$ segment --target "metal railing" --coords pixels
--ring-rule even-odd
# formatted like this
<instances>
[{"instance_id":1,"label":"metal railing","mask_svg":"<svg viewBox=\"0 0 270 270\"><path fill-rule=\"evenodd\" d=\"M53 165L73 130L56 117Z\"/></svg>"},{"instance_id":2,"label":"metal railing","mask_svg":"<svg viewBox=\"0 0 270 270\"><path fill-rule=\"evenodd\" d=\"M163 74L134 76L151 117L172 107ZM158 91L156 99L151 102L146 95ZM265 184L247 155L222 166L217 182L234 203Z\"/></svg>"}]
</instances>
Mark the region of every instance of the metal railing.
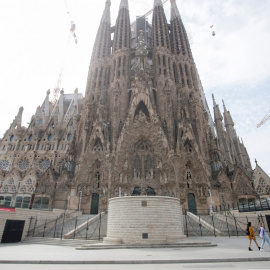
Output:
<instances>
[{"instance_id":1,"label":"metal railing","mask_svg":"<svg viewBox=\"0 0 270 270\"><path fill-rule=\"evenodd\" d=\"M68 239L76 239L95 240L99 240L106 235L107 225L106 216L103 212L97 215L87 215L73 216L64 212L63 214L55 219L42 219L38 217L31 217L27 236L30 237L36 237Z\"/></svg>"},{"instance_id":2,"label":"metal railing","mask_svg":"<svg viewBox=\"0 0 270 270\"><path fill-rule=\"evenodd\" d=\"M214 211L209 216L208 209L198 209L196 214L193 214L185 210L184 217L184 230L187 237L192 236L226 236L230 237L233 236L246 236L246 231L247 223L251 221L254 233L258 235L260 228L260 223L263 222L265 223L265 217L261 214L255 215L235 216L230 210Z\"/></svg>"}]
</instances>

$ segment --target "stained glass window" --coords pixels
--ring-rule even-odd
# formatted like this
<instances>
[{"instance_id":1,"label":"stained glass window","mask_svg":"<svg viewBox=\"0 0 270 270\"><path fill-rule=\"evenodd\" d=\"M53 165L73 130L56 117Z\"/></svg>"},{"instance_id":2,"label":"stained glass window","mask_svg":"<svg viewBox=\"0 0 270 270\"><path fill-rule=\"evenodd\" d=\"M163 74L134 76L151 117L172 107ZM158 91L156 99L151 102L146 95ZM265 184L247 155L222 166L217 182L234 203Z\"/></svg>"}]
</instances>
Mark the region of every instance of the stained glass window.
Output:
<instances>
[{"instance_id":1,"label":"stained glass window","mask_svg":"<svg viewBox=\"0 0 270 270\"><path fill-rule=\"evenodd\" d=\"M0 163L0 169L5 170L7 169L9 165L9 161L7 160L2 160Z\"/></svg>"},{"instance_id":2,"label":"stained glass window","mask_svg":"<svg viewBox=\"0 0 270 270\"><path fill-rule=\"evenodd\" d=\"M39 164L39 168L43 171L47 170L48 169L50 165L50 161L47 159L43 159Z\"/></svg>"},{"instance_id":3,"label":"stained glass window","mask_svg":"<svg viewBox=\"0 0 270 270\"><path fill-rule=\"evenodd\" d=\"M29 160L28 159L24 159L20 161L19 164L19 169L23 171L27 170L29 167Z\"/></svg>"}]
</instances>

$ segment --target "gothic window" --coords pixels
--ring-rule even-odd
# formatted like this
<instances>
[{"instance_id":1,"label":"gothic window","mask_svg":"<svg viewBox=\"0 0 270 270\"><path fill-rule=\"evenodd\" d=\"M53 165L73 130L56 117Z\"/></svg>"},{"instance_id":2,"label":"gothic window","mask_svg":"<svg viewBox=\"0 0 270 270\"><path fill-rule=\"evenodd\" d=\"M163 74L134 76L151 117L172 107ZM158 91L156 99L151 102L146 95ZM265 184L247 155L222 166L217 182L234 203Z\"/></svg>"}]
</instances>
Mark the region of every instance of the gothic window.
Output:
<instances>
[{"instance_id":1,"label":"gothic window","mask_svg":"<svg viewBox=\"0 0 270 270\"><path fill-rule=\"evenodd\" d=\"M143 141L140 141L137 146L137 149L140 150L148 150L149 148L147 143Z\"/></svg>"},{"instance_id":2,"label":"gothic window","mask_svg":"<svg viewBox=\"0 0 270 270\"><path fill-rule=\"evenodd\" d=\"M101 166L101 162L98 160L96 160L95 164L97 169L100 169Z\"/></svg>"},{"instance_id":3,"label":"gothic window","mask_svg":"<svg viewBox=\"0 0 270 270\"><path fill-rule=\"evenodd\" d=\"M266 194L270 194L270 186L268 184L265 189L266 190Z\"/></svg>"},{"instance_id":4,"label":"gothic window","mask_svg":"<svg viewBox=\"0 0 270 270\"><path fill-rule=\"evenodd\" d=\"M184 145L187 152L191 153L192 151L192 146L189 140L187 139Z\"/></svg>"},{"instance_id":5,"label":"gothic window","mask_svg":"<svg viewBox=\"0 0 270 270\"><path fill-rule=\"evenodd\" d=\"M8 192L8 186L6 184L3 189L3 192Z\"/></svg>"},{"instance_id":6,"label":"gothic window","mask_svg":"<svg viewBox=\"0 0 270 270\"><path fill-rule=\"evenodd\" d=\"M14 135L11 135L10 138L10 142L12 142L14 138Z\"/></svg>"},{"instance_id":7,"label":"gothic window","mask_svg":"<svg viewBox=\"0 0 270 270\"><path fill-rule=\"evenodd\" d=\"M0 163L0 169L2 170L6 170L7 169L9 165L9 161L7 160L2 160Z\"/></svg>"},{"instance_id":8,"label":"gothic window","mask_svg":"<svg viewBox=\"0 0 270 270\"><path fill-rule=\"evenodd\" d=\"M18 165L19 165L19 169L22 171L24 171L28 169L29 167L29 160L28 159L24 159L20 161Z\"/></svg>"},{"instance_id":9,"label":"gothic window","mask_svg":"<svg viewBox=\"0 0 270 270\"><path fill-rule=\"evenodd\" d=\"M257 189L257 193L259 194L263 194L264 192L263 193L263 188L259 186Z\"/></svg>"},{"instance_id":10,"label":"gothic window","mask_svg":"<svg viewBox=\"0 0 270 270\"><path fill-rule=\"evenodd\" d=\"M26 186L24 184L21 189L21 191L25 193L27 190Z\"/></svg>"},{"instance_id":11,"label":"gothic window","mask_svg":"<svg viewBox=\"0 0 270 270\"><path fill-rule=\"evenodd\" d=\"M266 185L265 180L261 177L259 180L259 185L264 186Z\"/></svg>"},{"instance_id":12,"label":"gothic window","mask_svg":"<svg viewBox=\"0 0 270 270\"><path fill-rule=\"evenodd\" d=\"M32 186L28 188L28 192L33 193L34 193L34 187Z\"/></svg>"},{"instance_id":13,"label":"gothic window","mask_svg":"<svg viewBox=\"0 0 270 270\"><path fill-rule=\"evenodd\" d=\"M29 178L26 182L27 187L28 186L32 185L32 180L30 179Z\"/></svg>"},{"instance_id":14,"label":"gothic window","mask_svg":"<svg viewBox=\"0 0 270 270\"><path fill-rule=\"evenodd\" d=\"M140 172L142 167L141 160L139 156L137 154L134 161L134 167L137 172Z\"/></svg>"},{"instance_id":15,"label":"gothic window","mask_svg":"<svg viewBox=\"0 0 270 270\"><path fill-rule=\"evenodd\" d=\"M72 134L69 133L67 136L67 140L70 141L71 141L72 137Z\"/></svg>"},{"instance_id":16,"label":"gothic window","mask_svg":"<svg viewBox=\"0 0 270 270\"><path fill-rule=\"evenodd\" d=\"M13 178L11 178L8 182L9 185L14 185L15 183Z\"/></svg>"},{"instance_id":17,"label":"gothic window","mask_svg":"<svg viewBox=\"0 0 270 270\"><path fill-rule=\"evenodd\" d=\"M51 141L52 139L52 135L50 133L48 136L48 141Z\"/></svg>"},{"instance_id":18,"label":"gothic window","mask_svg":"<svg viewBox=\"0 0 270 270\"><path fill-rule=\"evenodd\" d=\"M42 171L46 171L50 166L50 161L49 160L45 158L45 159L42 160L39 164L39 169Z\"/></svg>"},{"instance_id":19,"label":"gothic window","mask_svg":"<svg viewBox=\"0 0 270 270\"><path fill-rule=\"evenodd\" d=\"M152 159L148 154L145 161L145 172L147 173L151 171L152 168L153 170L153 163Z\"/></svg>"},{"instance_id":20,"label":"gothic window","mask_svg":"<svg viewBox=\"0 0 270 270\"><path fill-rule=\"evenodd\" d=\"M94 149L93 147L93 151L97 152L101 152L103 150L102 145L100 138L97 138L95 144Z\"/></svg>"},{"instance_id":21,"label":"gothic window","mask_svg":"<svg viewBox=\"0 0 270 270\"><path fill-rule=\"evenodd\" d=\"M140 111L142 110L142 111L149 120L150 117L149 112L146 106L143 101L140 101L140 102L137 107L135 112L134 119L138 114L139 116Z\"/></svg>"},{"instance_id":22,"label":"gothic window","mask_svg":"<svg viewBox=\"0 0 270 270\"><path fill-rule=\"evenodd\" d=\"M28 139L30 141L32 141L33 136L31 135L33 134L31 134Z\"/></svg>"},{"instance_id":23,"label":"gothic window","mask_svg":"<svg viewBox=\"0 0 270 270\"><path fill-rule=\"evenodd\" d=\"M17 186L13 185L10 187L10 192L13 193L17 192L16 191L16 187Z\"/></svg>"},{"instance_id":24,"label":"gothic window","mask_svg":"<svg viewBox=\"0 0 270 270\"><path fill-rule=\"evenodd\" d=\"M97 188L95 189L100 188L100 174L101 173L97 172L95 174L94 184L94 188Z\"/></svg>"}]
</instances>

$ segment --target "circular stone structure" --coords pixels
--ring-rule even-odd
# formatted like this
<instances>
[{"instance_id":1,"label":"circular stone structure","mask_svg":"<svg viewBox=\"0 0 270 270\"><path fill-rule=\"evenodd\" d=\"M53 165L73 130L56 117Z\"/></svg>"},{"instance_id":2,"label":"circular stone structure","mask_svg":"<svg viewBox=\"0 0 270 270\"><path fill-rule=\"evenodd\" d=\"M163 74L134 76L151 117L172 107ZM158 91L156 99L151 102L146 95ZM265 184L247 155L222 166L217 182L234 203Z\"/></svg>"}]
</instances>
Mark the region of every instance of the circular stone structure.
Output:
<instances>
[{"instance_id":1,"label":"circular stone structure","mask_svg":"<svg viewBox=\"0 0 270 270\"><path fill-rule=\"evenodd\" d=\"M176 198L160 196L126 196L109 199L107 229L107 237L104 238L104 243L113 244L164 244L175 243L185 239L183 221L182 208L181 210L180 200Z\"/></svg>"}]
</instances>

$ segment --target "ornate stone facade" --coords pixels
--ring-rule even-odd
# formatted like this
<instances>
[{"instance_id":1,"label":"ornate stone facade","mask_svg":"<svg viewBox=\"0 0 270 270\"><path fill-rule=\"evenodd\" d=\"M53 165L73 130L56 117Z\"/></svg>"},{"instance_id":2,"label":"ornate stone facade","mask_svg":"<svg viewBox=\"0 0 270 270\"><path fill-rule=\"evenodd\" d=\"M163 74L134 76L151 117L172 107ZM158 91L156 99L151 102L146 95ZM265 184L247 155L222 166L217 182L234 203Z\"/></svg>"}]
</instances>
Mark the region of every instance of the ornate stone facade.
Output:
<instances>
[{"instance_id":1,"label":"ornate stone facade","mask_svg":"<svg viewBox=\"0 0 270 270\"><path fill-rule=\"evenodd\" d=\"M131 27L127 0L122 0L115 26L111 27L110 14L111 1L107 0L93 49L84 100L77 91L72 95L66 95L62 92L57 104L50 104L48 94L42 106L38 108L27 129L21 126L22 108L0 142L1 200L12 205L39 208L83 209L86 214L106 210L108 206L108 199L116 196L145 195L171 196L178 198L183 206L190 209L208 208L212 198L213 204L235 203L241 200L253 200L259 197L253 181L253 173L248 154L243 143L239 141L230 112L224 107L223 117L213 97L214 107L214 121L212 120L192 54L186 32L175 1L171 0L171 18L168 24L161 0L155 0L152 25L145 23L145 29L135 29Z\"/></svg>"}]
</instances>

